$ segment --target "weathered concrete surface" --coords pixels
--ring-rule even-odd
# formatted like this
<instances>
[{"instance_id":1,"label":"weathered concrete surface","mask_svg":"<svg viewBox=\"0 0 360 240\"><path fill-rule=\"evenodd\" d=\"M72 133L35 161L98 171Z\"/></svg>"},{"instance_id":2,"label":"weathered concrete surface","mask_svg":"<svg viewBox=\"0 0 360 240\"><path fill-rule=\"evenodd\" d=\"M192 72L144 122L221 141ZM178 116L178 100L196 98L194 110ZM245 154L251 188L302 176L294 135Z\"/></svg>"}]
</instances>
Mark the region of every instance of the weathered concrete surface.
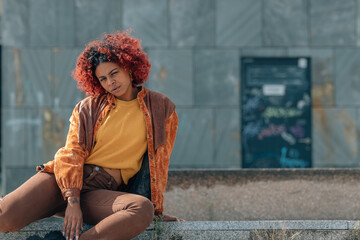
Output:
<instances>
[{"instance_id":1,"label":"weathered concrete surface","mask_svg":"<svg viewBox=\"0 0 360 240\"><path fill-rule=\"evenodd\" d=\"M359 222L341 220L343 221L247 221L197 222L155 222L143 233L134 239L141 240L160 239L183 240L188 239L192 240L213 239L235 240L276 239L301 239L305 240L320 239L335 239L339 240L346 239L359 239L359 232L357 229ZM34 223L15 233L5 234L0 234L0 239L15 240L34 240L38 239L57 240L64 239L61 235L62 223L62 219L48 219ZM83 230L89 229L92 226L86 225Z\"/></svg>"},{"instance_id":2,"label":"weathered concrete surface","mask_svg":"<svg viewBox=\"0 0 360 240\"><path fill-rule=\"evenodd\" d=\"M360 215L358 199L360 199L360 170L354 169L267 169L265 170L231 170L215 171L211 170L195 171L170 171L168 185L165 195L164 209L166 214L177 216L190 221L202 221L213 220L217 221L242 220L353 220L360 219Z\"/></svg>"}]
</instances>

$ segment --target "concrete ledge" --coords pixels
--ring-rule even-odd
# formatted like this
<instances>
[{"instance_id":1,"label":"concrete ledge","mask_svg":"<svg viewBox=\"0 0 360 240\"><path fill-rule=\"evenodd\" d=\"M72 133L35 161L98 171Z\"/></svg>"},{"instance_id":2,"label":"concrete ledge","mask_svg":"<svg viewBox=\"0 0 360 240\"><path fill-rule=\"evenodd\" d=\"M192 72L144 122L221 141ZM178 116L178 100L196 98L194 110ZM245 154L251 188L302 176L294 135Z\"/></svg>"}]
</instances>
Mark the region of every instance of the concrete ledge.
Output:
<instances>
[{"instance_id":1,"label":"concrete ledge","mask_svg":"<svg viewBox=\"0 0 360 240\"><path fill-rule=\"evenodd\" d=\"M360 199L360 169L242 169L240 170L173 170L169 172L168 186L165 193L164 209L167 214L176 216L191 221L225 221L264 220L360 220L360 213L357 199Z\"/></svg>"},{"instance_id":2,"label":"concrete ledge","mask_svg":"<svg viewBox=\"0 0 360 240\"><path fill-rule=\"evenodd\" d=\"M321 221L206 221L184 222L154 222L146 231L136 238L138 240L169 239L174 240L197 239L195 240L210 239L225 239L229 240L234 239L252 240L259 239L272 239L266 237L273 236L288 236L286 237L296 236L292 239L301 239L305 240L310 239L336 239L340 240L344 239L359 239L360 231L357 230L359 222L342 220L336 221L326 221ZM19 240L36 240L43 239L56 240L65 239L61 236L62 224L62 219L52 218L36 222L15 233L4 234L0 234L0 239ZM92 227L86 224L83 230L87 230Z\"/></svg>"}]
</instances>

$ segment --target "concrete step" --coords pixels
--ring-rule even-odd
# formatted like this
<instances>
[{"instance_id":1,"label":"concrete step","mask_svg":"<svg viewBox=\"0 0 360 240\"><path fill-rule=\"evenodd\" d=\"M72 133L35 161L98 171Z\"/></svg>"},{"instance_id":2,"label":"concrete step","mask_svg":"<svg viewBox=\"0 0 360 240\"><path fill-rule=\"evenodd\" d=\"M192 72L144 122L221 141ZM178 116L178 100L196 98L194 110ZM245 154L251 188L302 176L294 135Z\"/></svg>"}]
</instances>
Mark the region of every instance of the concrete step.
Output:
<instances>
[{"instance_id":1,"label":"concrete step","mask_svg":"<svg viewBox=\"0 0 360 240\"><path fill-rule=\"evenodd\" d=\"M360 239L359 222L355 221L339 220L299 220L293 221L288 220L284 221L206 221L172 222L153 222L145 232L134 239L141 240L161 240L165 239L174 240L204 240L222 239L231 240L255 240L276 239L315 240L319 239L328 240L332 239L341 240L353 240ZM51 218L33 223L16 233L0 234L0 239L15 240L38 240L42 239L55 240L64 239L61 234L63 219ZM84 231L88 230L91 226L85 224Z\"/></svg>"}]
</instances>

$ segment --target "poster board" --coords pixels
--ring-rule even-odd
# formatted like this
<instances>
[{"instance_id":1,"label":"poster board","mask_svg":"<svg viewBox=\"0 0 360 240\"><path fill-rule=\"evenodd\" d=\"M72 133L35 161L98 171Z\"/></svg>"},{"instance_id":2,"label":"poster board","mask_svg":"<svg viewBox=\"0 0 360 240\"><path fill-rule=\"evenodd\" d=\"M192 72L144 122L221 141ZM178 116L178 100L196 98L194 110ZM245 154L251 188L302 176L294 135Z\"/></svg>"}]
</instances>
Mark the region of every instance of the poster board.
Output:
<instances>
[{"instance_id":1,"label":"poster board","mask_svg":"<svg viewBox=\"0 0 360 240\"><path fill-rule=\"evenodd\" d=\"M242 168L307 168L312 166L311 129L311 59L307 57L275 58L241 57L241 121L242 153Z\"/></svg>"}]
</instances>

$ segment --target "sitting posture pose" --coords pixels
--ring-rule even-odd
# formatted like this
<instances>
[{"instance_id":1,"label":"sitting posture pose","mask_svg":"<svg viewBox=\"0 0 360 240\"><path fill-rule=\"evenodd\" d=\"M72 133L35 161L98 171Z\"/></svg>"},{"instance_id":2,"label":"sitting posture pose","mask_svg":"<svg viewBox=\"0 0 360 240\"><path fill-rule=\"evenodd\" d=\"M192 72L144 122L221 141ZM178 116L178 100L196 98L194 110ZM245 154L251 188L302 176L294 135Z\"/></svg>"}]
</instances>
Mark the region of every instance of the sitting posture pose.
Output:
<instances>
[{"instance_id":1,"label":"sitting posture pose","mask_svg":"<svg viewBox=\"0 0 360 240\"><path fill-rule=\"evenodd\" d=\"M78 58L76 67L73 74L79 88L89 96L78 103L73 111L65 146L57 151L54 160L36 168L39 172L18 188L0 200L0 231L5 233L17 231L34 221L55 215L64 217L63 233L66 239L94 240L131 239L145 230L153 220L154 214L170 221L184 221L175 217L163 215L163 195L167 182L169 160L175 140L178 124L178 119L174 103L163 94L148 89L140 85L147 80L151 66L147 56L140 45L139 40L131 36L126 32L117 32L113 34L104 34L101 40L90 42ZM84 222L95 226L79 235Z\"/></svg>"}]
</instances>

